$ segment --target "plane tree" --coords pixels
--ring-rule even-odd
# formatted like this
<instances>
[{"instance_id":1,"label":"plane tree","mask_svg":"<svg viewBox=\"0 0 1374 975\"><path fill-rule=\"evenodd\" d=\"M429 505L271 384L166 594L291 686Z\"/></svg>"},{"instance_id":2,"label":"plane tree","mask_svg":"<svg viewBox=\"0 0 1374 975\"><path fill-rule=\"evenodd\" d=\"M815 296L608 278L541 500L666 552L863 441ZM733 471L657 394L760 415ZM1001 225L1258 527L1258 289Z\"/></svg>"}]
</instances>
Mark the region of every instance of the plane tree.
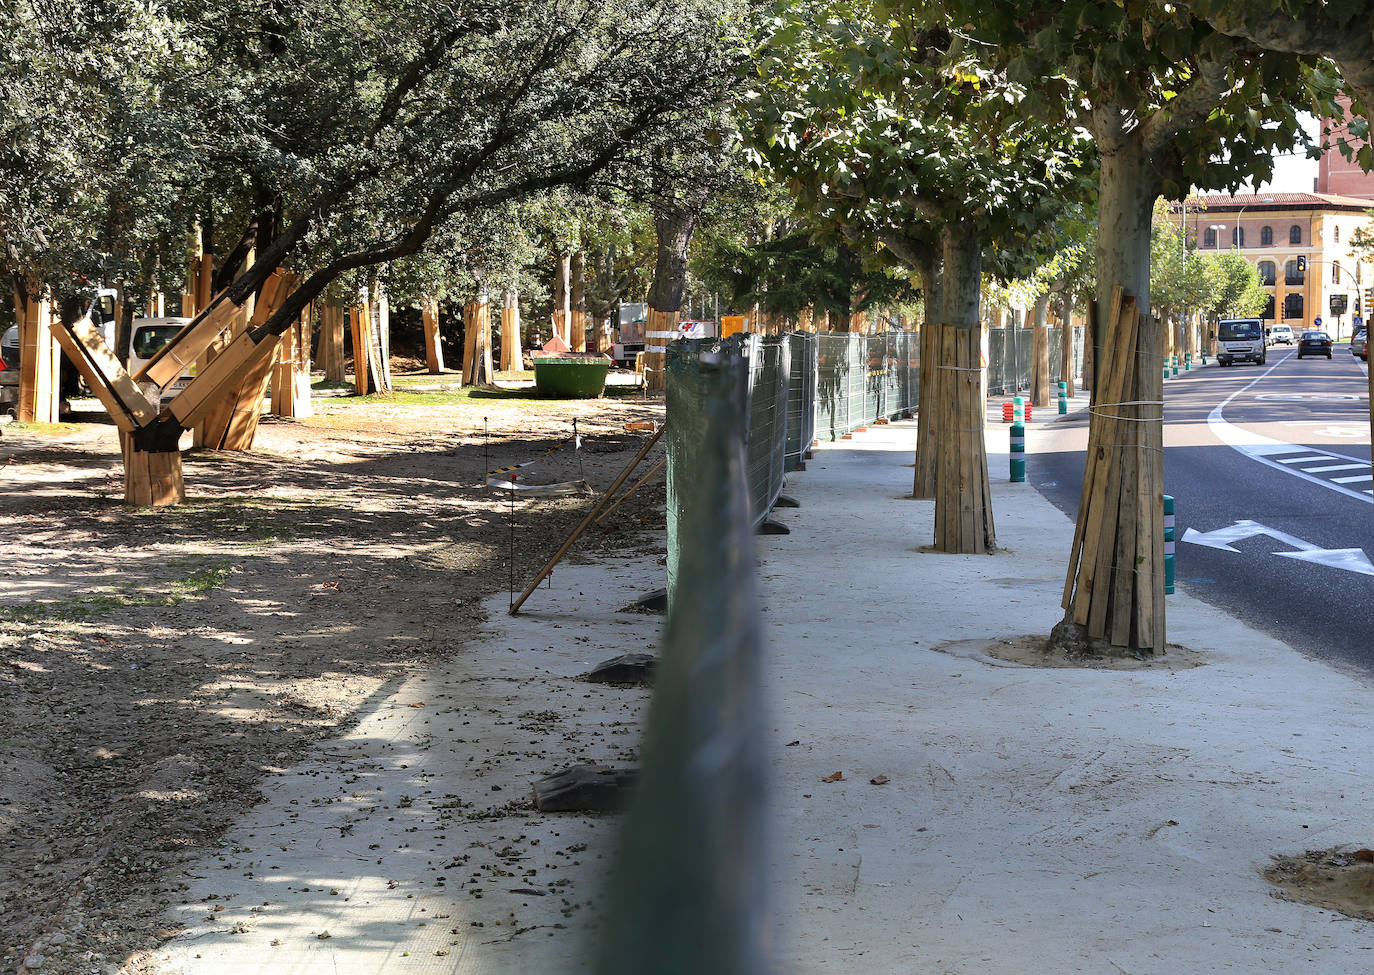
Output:
<instances>
[{"instance_id":1,"label":"plane tree","mask_svg":"<svg viewBox=\"0 0 1374 975\"><path fill-rule=\"evenodd\" d=\"M921 413L915 494L933 490L936 501L935 548L949 552L991 552L996 546L982 429L979 310L980 285L985 259L1006 274L1034 252L1033 239L1069 202L1082 196L1084 147L1074 130L1043 126L1017 108L1027 91L986 65L938 9L909 9L869 2L816 2L788 6L774 21L770 37L755 59L757 72L747 106L755 125L754 149L762 166L791 191L799 209L818 225L852 241L880 243L919 274L928 295L939 295L938 307L929 298L922 342Z\"/></svg>"},{"instance_id":2,"label":"plane tree","mask_svg":"<svg viewBox=\"0 0 1374 975\"><path fill-rule=\"evenodd\" d=\"M1222 33L1185 6L1162 2L1123 5L1107 0L1076 0L1055 5L1026 0L947 0L944 7L963 24L988 61L1029 92L1020 109L1043 124L1078 127L1092 134L1099 160L1094 377L1095 415L1074 547L1065 587L1066 618L1055 634L1067 643L1101 639L1134 650L1162 651L1165 645L1162 521L1162 330L1149 313L1151 214L1155 198L1183 199L1191 188L1234 189L1244 180L1270 177L1274 152L1305 144L1297 109L1330 104L1331 88L1322 84L1319 59L1263 49L1248 40Z\"/></svg>"}]
</instances>

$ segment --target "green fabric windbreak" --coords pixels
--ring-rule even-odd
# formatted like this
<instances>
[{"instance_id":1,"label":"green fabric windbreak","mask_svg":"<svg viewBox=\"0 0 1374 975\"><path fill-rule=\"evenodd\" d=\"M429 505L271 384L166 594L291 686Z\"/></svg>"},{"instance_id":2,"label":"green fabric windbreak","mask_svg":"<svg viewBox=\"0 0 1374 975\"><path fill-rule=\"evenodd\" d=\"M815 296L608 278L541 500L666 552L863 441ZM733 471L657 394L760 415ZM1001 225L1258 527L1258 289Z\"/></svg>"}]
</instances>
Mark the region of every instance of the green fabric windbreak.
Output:
<instances>
[{"instance_id":1,"label":"green fabric windbreak","mask_svg":"<svg viewBox=\"0 0 1374 975\"><path fill-rule=\"evenodd\" d=\"M678 491L680 486L690 486L700 465L698 454L705 446L705 423L714 399L729 395L742 418L741 441L748 437L749 400L748 387L750 364L747 352L753 336L738 334L725 339L681 339L668 343L665 356L666 383L665 387L666 427L664 434L667 459L667 588L670 607L676 590L684 507L688 499ZM733 386L726 388L720 364L726 361L733 364L729 373Z\"/></svg>"},{"instance_id":2,"label":"green fabric windbreak","mask_svg":"<svg viewBox=\"0 0 1374 975\"><path fill-rule=\"evenodd\" d=\"M749 417L745 391L751 364L734 336L722 342L679 340L667 345L667 428L671 595L635 793L619 831L604 899L604 919L593 936L596 975L767 975L771 972L767 816L767 764L763 745L770 737L762 706L759 609L745 445Z\"/></svg>"},{"instance_id":3,"label":"green fabric windbreak","mask_svg":"<svg viewBox=\"0 0 1374 975\"><path fill-rule=\"evenodd\" d=\"M784 454L784 469L790 472L798 468L815 438L818 338L815 334L798 332L788 335L791 358L789 373L787 408L786 442Z\"/></svg>"}]
</instances>

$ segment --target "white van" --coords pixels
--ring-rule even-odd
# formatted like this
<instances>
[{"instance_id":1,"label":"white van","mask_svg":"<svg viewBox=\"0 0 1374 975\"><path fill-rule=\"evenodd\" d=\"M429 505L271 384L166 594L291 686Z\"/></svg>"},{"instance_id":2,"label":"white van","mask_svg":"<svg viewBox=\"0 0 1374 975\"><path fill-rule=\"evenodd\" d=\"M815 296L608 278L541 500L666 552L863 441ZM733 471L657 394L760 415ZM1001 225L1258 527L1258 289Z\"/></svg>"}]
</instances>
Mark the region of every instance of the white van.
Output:
<instances>
[{"instance_id":1,"label":"white van","mask_svg":"<svg viewBox=\"0 0 1374 975\"><path fill-rule=\"evenodd\" d=\"M1220 366L1228 366L1237 361L1252 361L1260 365L1266 362L1266 346L1262 321L1256 317L1249 319L1223 319L1218 323L1217 340L1217 361Z\"/></svg>"},{"instance_id":2,"label":"white van","mask_svg":"<svg viewBox=\"0 0 1374 975\"><path fill-rule=\"evenodd\" d=\"M159 317L155 318L135 318L130 329L127 370L131 375L143 368L192 319L184 317ZM165 404L189 384L195 373L195 367L192 363L182 375L161 392L161 404ZM151 397L157 392L157 386L150 382L142 382L143 391Z\"/></svg>"}]
</instances>

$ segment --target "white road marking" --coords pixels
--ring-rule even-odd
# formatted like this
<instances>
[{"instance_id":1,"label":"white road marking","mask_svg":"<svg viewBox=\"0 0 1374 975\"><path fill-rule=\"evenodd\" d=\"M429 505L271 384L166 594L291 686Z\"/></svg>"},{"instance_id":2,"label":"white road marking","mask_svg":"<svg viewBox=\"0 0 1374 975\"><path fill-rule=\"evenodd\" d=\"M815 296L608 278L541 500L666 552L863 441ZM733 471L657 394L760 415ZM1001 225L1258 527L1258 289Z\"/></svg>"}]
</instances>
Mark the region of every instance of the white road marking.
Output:
<instances>
[{"instance_id":1,"label":"white road marking","mask_svg":"<svg viewBox=\"0 0 1374 975\"><path fill-rule=\"evenodd\" d=\"M1304 472L1313 474L1318 473L1337 471L1359 469L1368 466L1362 463L1352 463L1350 464L1329 465L1310 468L1301 468Z\"/></svg>"},{"instance_id":2,"label":"white road marking","mask_svg":"<svg viewBox=\"0 0 1374 975\"><path fill-rule=\"evenodd\" d=\"M1336 478L1331 479L1335 483L1340 484L1355 483L1365 481L1374 480L1374 474L1364 474L1355 476Z\"/></svg>"},{"instance_id":3,"label":"white road marking","mask_svg":"<svg viewBox=\"0 0 1374 975\"><path fill-rule=\"evenodd\" d=\"M1202 533L1191 527L1185 530L1182 541L1235 553L1239 552L1231 543L1258 536L1266 536L1298 550L1290 552L1275 552L1271 554L1367 575L1374 575L1374 565L1361 548L1325 549L1298 537L1247 519L1238 521L1230 526Z\"/></svg>"},{"instance_id":4,"label":"white road marking","mask_svg":"<svg viewBox=\"0 0 1374 975\"><path fill-rule=\"evenodd\" d=\"M1356 490L1284 465L1296 463L1336 460L1365 463L1361 458L1332 453L1323 454L1307 448L1277 440L1237 426L1224 418L1224 409L1236 398L1266 378L1292 355L1278 361L1245 386L1229 395L1210 412L1208 418L1209 429L1218 440L1255 461L1366 503L1374 503L1374 492ZM1283 461L1275 455L1298 454Z\"/></svg>"}]
</instances>

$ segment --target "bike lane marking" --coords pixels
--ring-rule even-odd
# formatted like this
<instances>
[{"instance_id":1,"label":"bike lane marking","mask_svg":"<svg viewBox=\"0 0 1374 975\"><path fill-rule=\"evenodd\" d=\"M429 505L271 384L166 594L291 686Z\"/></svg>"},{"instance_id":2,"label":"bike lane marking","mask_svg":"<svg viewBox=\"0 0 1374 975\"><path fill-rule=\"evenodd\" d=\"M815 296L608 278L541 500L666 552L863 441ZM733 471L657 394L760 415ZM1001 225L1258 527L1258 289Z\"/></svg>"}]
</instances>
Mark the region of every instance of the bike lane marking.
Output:
<instances>
[{"instance_id":1,"label":"bike lane marking","mask_svg":"<svg viewBox=\"0 0 1374 975\"><path fill-rule=\"evenodd\" d=\"M1270 467L1366 503L1374 503L1374 490L1357 491L1344 485L1371 479L1374 475L1328 480L1289 465L1345 460L1355 465L1346 469L1370 469L1370 464L1358 458L1281 441L1238 426L1225 419L1223 410L1236 398L1254 387L1291 358L1290 353L1245 386L1233 392L1220 402L1208 415L1208 428L1218 440L1253 460Z\"/></svg>"}]
</instances>

